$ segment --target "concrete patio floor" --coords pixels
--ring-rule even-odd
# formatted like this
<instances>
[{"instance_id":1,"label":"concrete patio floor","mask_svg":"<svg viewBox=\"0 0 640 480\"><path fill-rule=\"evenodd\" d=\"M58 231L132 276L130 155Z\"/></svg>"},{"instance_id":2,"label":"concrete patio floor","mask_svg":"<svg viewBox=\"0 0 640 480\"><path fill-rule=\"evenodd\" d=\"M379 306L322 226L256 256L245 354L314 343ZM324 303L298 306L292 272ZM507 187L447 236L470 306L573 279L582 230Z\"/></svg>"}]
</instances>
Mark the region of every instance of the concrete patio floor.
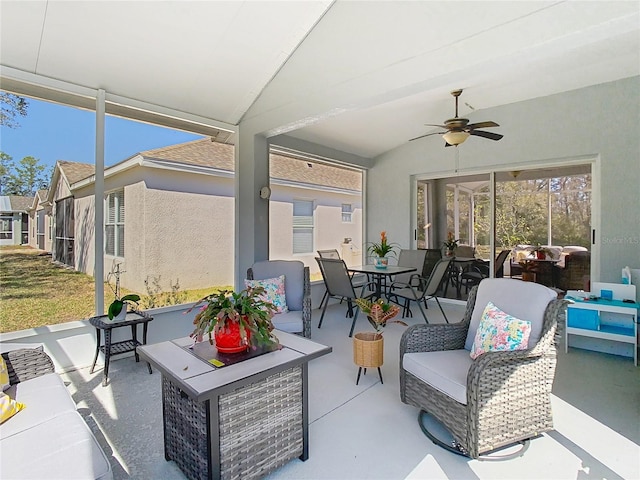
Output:
<instances>
[{"instance_id":1,"label":"concrete patio floor","mask_svg":"<svg viewBox=\"0 0 640 480\"><path fill-rule=\"evenodd\" d=\"M382 385L375 371L371 371L355 385L357 367L353 364L351 339L347 337L351 320L344 317L346 306L335 304L328 308L322 329L318 329L319 310L313 310L312 340L334 347L332 353L309 364L310 458L305 462L295 460L269 475L274 479L560 479L639 479L640 473L640 369L628 358L571 348L566 355L560 347L553 399L555 430L533 440L524 455L507 461L487 461L471 460L443 450L424 436L417 422L418 409L399 402L398 345L404 327L390 324L385 331L385 359ZM102 369L90 375L87 367L62 374L80 410L111 460L115 479L185 479L174 463L164 460L160 376L156 371L149 375L145 363L136 363L131 356L112 360L109 386L101 387ZM463 306L448 303L443 305L450 320L462 318ZM435 304L427 310L431 322L444 322ZM356 331L371 329L362 314L356 326ZM408 319L409 324L422 323L419 312L417 317Z\"/></svg>"}]
</instances>

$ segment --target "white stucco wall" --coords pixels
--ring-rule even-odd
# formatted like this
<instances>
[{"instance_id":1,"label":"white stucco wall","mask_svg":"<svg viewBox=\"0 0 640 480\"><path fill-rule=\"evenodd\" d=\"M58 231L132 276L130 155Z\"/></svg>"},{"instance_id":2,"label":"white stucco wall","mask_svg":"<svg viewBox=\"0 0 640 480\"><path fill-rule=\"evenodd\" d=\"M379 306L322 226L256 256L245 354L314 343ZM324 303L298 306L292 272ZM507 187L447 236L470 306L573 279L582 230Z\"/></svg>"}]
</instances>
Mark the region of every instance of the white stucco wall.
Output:
<instances>
[{"instance_id":1,"label":"white stucco wall","mask_svg":"<svg viewBox=\"0 0 640 480\"><path fill-rule=\"evenodd\" d=\"M361 195L353 195L344 193L305 189L274 185L270 203L269 259L294 259L302 261L310 267L310 273L318 273L319 269L315 259L317 255L316 250L323 249L336 249L340 252L344 237L352 238L353 245L360 248L362 241L362 202ZM293 200L309 200L314 202L314 239L313 252L306 254L293 254L292 232L293 228ZM342 203L349 203L353 206L352 223L342 223Z\"/></svg>"},{"instance_id":2,"label":"white stucco wall","mask_svg":"<svg viewBox=\"0 0 640 480\"><path fill-rule=\"evenodd\" d=\"M441 136L432 136L406 144L377 158L374 167L368 172L367 238L376 238L380 230L387 230L390 239L408 249L411 237L411 207L412 175L426 174L435 177L447 177L469 173L480 173L492 170L513 170L513 166L553 165L576 159L595 159L593 221L596 228L595 251L599 250L599 262L595 269L600 274L592 280L619 282L620 269L625 266L640 266L640 103L640 76L551 96L475 112L469 115L471 121L494 120L501 126L493 131L504 134L504 138L497 142L472 137L458 148L444 148ZM387 194L391 183L395 192L408 192L400 195ZM455 171L457 155L458 171Z\"/></svg>"},{"instance_id":3,"label":"white stucco wall","mask_svg":"<svg viewBox=\"0 0 640 480\"><path fill-rule=\"evenodd\" d=\"M105 179L105 189L107 193L123 187L125 192L125 258L105 256L105 276L116 262L122 264L121 286L145 294L145 280L159 277L162 289L167 290L178 281L181 290L234 285L234 177L199 175L182 171L138 167ZM335 248L341 251L341 243L345 237L352 238L354 247L362 248L362 212L361 195L278 185L273 185L270 207L271 258L286 259L300 259L315 272L319 271L314 259L316 249ZM75 250L77 270L94 275L94 202L92 185L75 191L76 237ZM292 199L313 199L315 225L314 252L307 255L292 255ZM352 223L342 223L341 210L343 202L353 205Z\"/></svg>"}]
</instances>

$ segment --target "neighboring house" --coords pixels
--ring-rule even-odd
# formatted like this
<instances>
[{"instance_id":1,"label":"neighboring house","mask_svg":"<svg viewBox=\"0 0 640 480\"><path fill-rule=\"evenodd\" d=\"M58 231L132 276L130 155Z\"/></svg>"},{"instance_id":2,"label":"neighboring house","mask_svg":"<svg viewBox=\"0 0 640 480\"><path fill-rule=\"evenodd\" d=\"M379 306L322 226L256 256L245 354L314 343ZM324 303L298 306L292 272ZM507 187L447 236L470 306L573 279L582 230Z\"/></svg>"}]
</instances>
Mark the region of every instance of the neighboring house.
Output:
<instances>
[{"instance_id":1,"label":"neighboring house","mask_svg":"<svg viewBox=\"0 0 640 480\"><path fill-rule=\"evenodd\" d=\"M53 241L53 232L52 211L51 204L47 201L48 194L48 190L44 189L38 191L33 199L32 205L29 208L29 230L28 243L31 247L46 251L51 252Z\"/></svg>"},{"instance_id":2,"label":"neighboring house","mask_svg":"<svg viewBox=\"0 0 640 480\"><path fill-rule=\"evenodd\" d=\"M33 201L33 197L29 197L13 195L0 196L0 246L13 245L22 245L28 243L28 210Z\"/></svg>"},{"instance_id":3,"label":"neighboring house","mask_svg":"<svg viewBox=\"0 0 640 480\"><path fill-rule=\"evenodd\" d=\"M105 273L117 262L125 272L121 278L122 287L145 293L145 281L159 280L164 291L177 282L182 290L234 284L234 211L235 205L234 146L213 142L208 138L139 153L105 170L104 239ZM360 172L276 154L271 154L271 258L300 259L317 272L315 249L340 248L344 238L351 238L353 246L362 244L362 176ZM55 168L48 197L39 203L44 210L48 204L55 222L52 249L53 259L90 275L94 274L94 165L58 161Z\"/></svg>"}]
</instances>

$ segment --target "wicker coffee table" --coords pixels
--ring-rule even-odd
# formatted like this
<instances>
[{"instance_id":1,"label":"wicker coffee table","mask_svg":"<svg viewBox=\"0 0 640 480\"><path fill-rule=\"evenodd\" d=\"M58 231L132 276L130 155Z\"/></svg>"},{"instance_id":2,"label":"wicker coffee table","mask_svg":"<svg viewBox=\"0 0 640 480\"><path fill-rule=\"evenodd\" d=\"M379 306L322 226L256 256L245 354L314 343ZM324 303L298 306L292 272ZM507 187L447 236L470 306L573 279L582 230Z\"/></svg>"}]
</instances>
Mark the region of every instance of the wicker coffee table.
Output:
<instances>
[{"instance_id":1,"label":"wicker coffee table","mask_svg":"<svg viewBox=\"0 0 640 480\"><path fill-rule=\"evenodd\" d=\"M300 336L276 332L283 349L219 368L190 353L187 348L193 341L188 337L138 348L141 356L155 366L162 374L163 413L165 458L174 461L188 479L260 478L295 458L305 460L309 457L308 440L308 394L307 389L308 361L331 352L331 348L311 341Z\"/></svg>"}]
</instances>

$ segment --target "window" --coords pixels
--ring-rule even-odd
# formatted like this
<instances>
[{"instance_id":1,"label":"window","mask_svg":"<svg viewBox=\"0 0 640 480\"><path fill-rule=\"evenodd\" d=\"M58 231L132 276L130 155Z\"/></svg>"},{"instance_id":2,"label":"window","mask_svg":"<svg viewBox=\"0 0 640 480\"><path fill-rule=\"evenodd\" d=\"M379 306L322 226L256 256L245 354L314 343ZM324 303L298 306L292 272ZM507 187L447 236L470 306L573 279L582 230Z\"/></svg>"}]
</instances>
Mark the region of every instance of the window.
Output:
<instances>
[{"instance_id":1,"label":"window","mask_svg":"<svg viewBox=\"0 0 640 480\"><path fill-rule=\"evenodd\" d=\"M13 239L13 218L10 216L4 216L0 218L0 239Z\"/></svg>"},{"instance_id":2,"label":"window","mask_svg":"<svg viewBox=\"0 0 640 480\"><path fill-rule=\"evenodd\" d=\"M124 190L108 193L106 197L105 214L105 254L120 257L124 257L124 231L125 225Z\"/></svg>"},{"instance_id":3,"label":"window","mask_svg":"<svg viewBox=\"0 0 640 480\"><path fill-rule=\"evenodd\" d=\"M305 253L309 253L313 252L313 201L301 200L293 200L293 254Z\"/></svg>"},{"instance_id":4,"label":"window","mask_svg":"<svg viewBox=\"0 0 640 480\"><path fill-rule=\"evenodd\" d=\"M342 222L345 223L352 223L352 205L350 204L342 204Z\"/></svg>"}]
</instances>

